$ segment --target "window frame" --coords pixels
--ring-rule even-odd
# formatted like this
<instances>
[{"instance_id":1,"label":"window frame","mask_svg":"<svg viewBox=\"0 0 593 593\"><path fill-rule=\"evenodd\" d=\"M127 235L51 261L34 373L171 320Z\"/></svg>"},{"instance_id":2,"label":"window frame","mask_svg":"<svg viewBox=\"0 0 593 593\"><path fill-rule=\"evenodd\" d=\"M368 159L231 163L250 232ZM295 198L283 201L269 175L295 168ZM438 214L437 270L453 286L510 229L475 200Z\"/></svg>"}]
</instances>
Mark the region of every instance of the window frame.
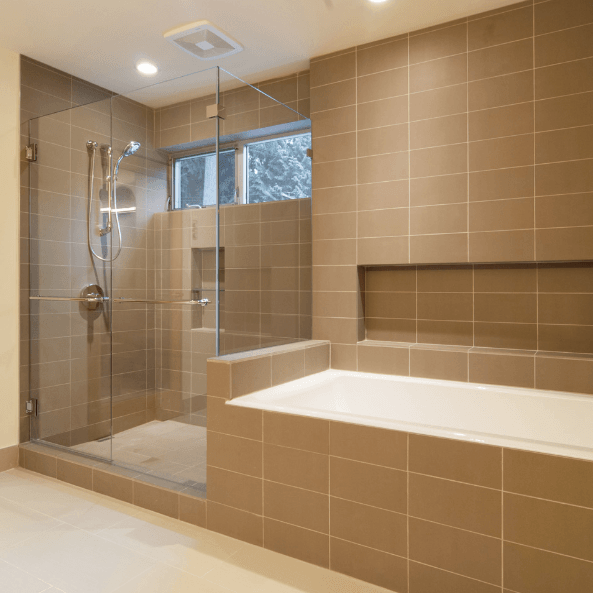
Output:
<instances>
[{"instance_id":1,"label":"window frame","mask_svg":"<svg viewBox=\"0 0 593 593\"><path fill-rule=\"evenodd\" d=\"M170 166L171 174L171 202L172 210L190 210L213 207L213 205L187 207L182 209L181 202L180 180L177 174L177 164L184 160L197 157L205 157L211 155L215 155L217 152L210 147L205 147L201 150L194 150L183 152L171 157L171 162ZM235 151L235 203L237 203L238 184L237 173L238 168L237 163L240 159L237 154L238 150L235 142L219 148L219 153ZM225 205L233 205L232 204L223 204Z\"/></svg>"},{"instance_id":2,"label":"window frame","mask_svg":"<svg viewBox=\"0 0 593 593\"><path fill-rule=\"evenodd\" d=\"M221 207L243 204L249 204L248 197L248 170L247 161L249 145L276 140L289 137L311 135L311 129L306 131L300 130L292 132L286 132L227 143L219 147L219 153L235 150L235 201L228 204L221 204ZM179 181L176 174L176 163L184 159L201 156L215 155L212 145L176 153L170 157L171 191L170 200L172 210L190 210L213 207L212 205L188 208L180 208L181 203L179 187Z\"/></svg>"}]
</instances>

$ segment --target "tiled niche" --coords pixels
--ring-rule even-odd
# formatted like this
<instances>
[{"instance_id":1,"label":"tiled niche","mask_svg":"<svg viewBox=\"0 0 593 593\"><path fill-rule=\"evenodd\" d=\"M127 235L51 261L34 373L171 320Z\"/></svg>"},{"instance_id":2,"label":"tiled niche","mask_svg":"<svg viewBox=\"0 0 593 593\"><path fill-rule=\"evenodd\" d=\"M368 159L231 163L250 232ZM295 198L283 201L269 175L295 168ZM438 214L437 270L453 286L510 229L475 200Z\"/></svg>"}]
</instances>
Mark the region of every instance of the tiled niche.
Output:
<instances>
[{"instance_id":1,"label":"tiled niche","mask_svg":"<svg viewBox=\"0 0 593 593\"><path fill-rule=\"evenodd\" d=\"M367 267L361 269L362 294L361 305L364 317L364 340L357 345L358 370L467 381L592 393L591 364L593 357L593 265L589 262L565 263Z\"/></svg>"}]
</instances>

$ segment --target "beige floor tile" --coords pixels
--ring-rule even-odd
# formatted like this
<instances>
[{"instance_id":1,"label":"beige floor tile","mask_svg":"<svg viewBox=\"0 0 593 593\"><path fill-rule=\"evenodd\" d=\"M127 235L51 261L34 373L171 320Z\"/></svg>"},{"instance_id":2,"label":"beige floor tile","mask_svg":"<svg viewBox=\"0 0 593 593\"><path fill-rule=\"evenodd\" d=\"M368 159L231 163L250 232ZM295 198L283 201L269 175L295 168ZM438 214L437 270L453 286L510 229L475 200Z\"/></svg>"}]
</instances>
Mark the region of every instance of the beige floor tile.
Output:
<instances>
[{"instance_id":1,"label":"beige floor tile","mask_svg":"<svg viewBox=\"0 0 593 593\"><path fill-rule=\"evenodd\" d=\"M49 479L39 482L37 475L20 469L0 474L0 501L4 498L6 502L11 501L26 510L39 513L54 520L58 520L88 531L93 531L101 529L119 522L130 515L139 512L138 508L92 492L67 485L58 481ZM0 505L0 517L2 509L4 505ZM0 520L0 533L3 526Z\"/></svg>"},{"instance_id":2,"label":"beige floor tile","mask_svg":"<svg viewBox=\"0 0 593 593\"><path fill-rule=\"evenodd\" d=\"M53 585L67 593L108 593L152 567L154 563L148 558L123 547L114 544L70 525L63 523L23 543L0 552L1 559L21 569L25 569L36 577Z\"/></svg>"},{"instance_id":3,"label":"beige floor tile","mask_svg":"<svg viewBox=\"0 0 593 593\"><path fill-rule=\"evenodd\" d=\"M41 593L51 589L49 584L15 567L0 561L0 590L4 592L27 593Z\"/></svg>"},{"instance_id":4,"label":"beige floor tile","mask_svg":"<svg viewBox=\"0 0 593 593\"><path fill-rule=\"evenodd\" d=\"M228 593L228 590L186 572L167 566L160 565L133 579L121 587L115 590L113 593L209 593Z\"/></svg>"},{"instance_id":5,"label":"beige floor tile","mask_svg":"<svg viewBox=\"0 0 593 593\"><path fill-rule=\"evenodd\" d=\"M221 560L228 558L245 544L206 530L152 513L143 511L135 517L131 517L114 526L101 531L99 537L144 555L156 561L164 563L197 576L202 576L219 564Z\"/></svg>"},{"instance_id":6,"label":"beige floor tile","mask_svg":"<svg viewBox=\"0 0 593 593\"><path fill-rule=\"evenodd\" d=\"M60 524L60 522L48 516L26 507L4 499L0 499L0 550L14 546L35 537L44 532Z\"/></svg>"}]
</instances>

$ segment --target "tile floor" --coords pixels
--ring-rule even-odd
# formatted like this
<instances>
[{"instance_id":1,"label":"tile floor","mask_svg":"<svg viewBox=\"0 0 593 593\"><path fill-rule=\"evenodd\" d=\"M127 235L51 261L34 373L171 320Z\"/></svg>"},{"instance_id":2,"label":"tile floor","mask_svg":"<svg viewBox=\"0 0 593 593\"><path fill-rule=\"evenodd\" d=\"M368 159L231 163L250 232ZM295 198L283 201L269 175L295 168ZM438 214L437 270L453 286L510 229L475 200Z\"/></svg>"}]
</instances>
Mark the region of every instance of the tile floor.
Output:
<instances>
[{"instance_id":1,"label":"tile floor","mask_svg":"<svg viewBox=\"0 0 593 593\"><path fill-rule=\"evenodd\" d=\"M179 483L198 490L205 490L206 478L206 428L169 420L164 422L153 421L116 434L112 441L113 460L118 464ZM109 455L109 441L94 441L70 448L97 456Z\"/></svg>"},{"instance_id":2,"label":"tile floor","mask_svg":"<svg viewBox=\"0 0 593 593\"><path fill-rule=\"evenodd\" d=\"M0 473L0 592L5 593L299 593L385 593L384 589L160 515L19 468Z\"/></svg>"}]
</instances>

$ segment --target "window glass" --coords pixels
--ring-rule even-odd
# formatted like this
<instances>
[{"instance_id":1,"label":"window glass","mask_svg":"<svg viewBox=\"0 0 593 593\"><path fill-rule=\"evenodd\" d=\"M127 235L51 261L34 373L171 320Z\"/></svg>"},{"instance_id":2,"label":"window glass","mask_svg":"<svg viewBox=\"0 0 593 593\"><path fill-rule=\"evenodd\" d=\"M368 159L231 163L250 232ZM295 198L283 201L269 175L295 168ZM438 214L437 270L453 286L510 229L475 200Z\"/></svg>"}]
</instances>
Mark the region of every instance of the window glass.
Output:
<instances>
[{"instance_id":1,"label":"window glass","mask_svg":"<svg viewBox=\"0 0 593 593\"><path fill-rule=\"evenodd\" d=\"M311 133L251 143L246 146L247 183L246 194L246 202L254 203L311 197L311 160L307 155L307 149L311 148L311 135Z\"/></svg>"},{"instance_id":2,"label":"window glass","mask_svg":"<svg viewBox=\"0 0 593 593\"><path fill-rule=\"evenodd\" d=\"M175 207L184 209L200 206L211 206L216 204L216 160L215 153L207 153L176 159L175 164ZM220 152L220 204L234 203L236 194L235 179L235 149Z\"/></svg>"}]
</instances>

